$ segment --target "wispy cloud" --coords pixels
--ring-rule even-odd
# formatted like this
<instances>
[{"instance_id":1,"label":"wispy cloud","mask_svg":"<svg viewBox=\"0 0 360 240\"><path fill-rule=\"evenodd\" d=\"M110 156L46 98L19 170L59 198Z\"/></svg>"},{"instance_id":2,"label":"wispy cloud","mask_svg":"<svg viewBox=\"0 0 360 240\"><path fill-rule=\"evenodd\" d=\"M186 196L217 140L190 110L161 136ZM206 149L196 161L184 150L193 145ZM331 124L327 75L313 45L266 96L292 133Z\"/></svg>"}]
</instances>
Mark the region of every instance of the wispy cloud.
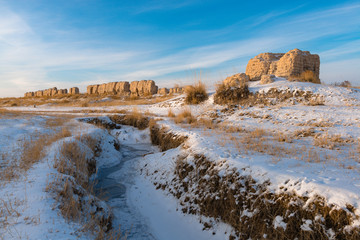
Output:
<instances>
[{"instance_id":1,"label":"wispy cloud","mask_svg":"<svg viewBox=\"0 0 360 240\"><path fill-rule=\"evenodd\" d=\"M50 42L43 40L41 32L35 32L31 27L21 16L5 7L0 7L0 81L1 85L0 96L18 96L29 90L34 90L56 86L61 88L76 85L81 86L84 91L85 84L120 80L161 79L170 74L174 75L196 69L207 69L223 67L229 69L227 65L236 63L244 69L249 58L261 52L288 50L299 46L307 46L307 42L334 35L341 35L351 32L358 31L358 24L360 20L360 4L353 4L325 10L313 11L290 16L286 12L271 12L261 18L254 18L253 22L254 26L260 26L267 21L278 18L283 21L275 21L275 24L264 29L259 28L248 37L244 34L238 39L230 39L215 43L202 45L183 49L180 41L169 42L166 46L147 47L146 41L138 43L142 48L130 47L132 38L120 45L98 47L94 48L88 39L77 36L80 41L74 42L69 41L63 42L60 37ZM320 54L322 61L333 61L342 56L360 52L360 39L339 45L332 44L327 47L321 46L322 50ZM226 36L239 31L240 25L236 24L221 29L200 31L195 35L204 39L221 34ZM184 7L190 5L191 1L183 3L178 2L156 5L154 2L143 7L142 12L155 10ZM358 64L358 59L351 60L337 60L340 66L345 68L349 72L360 75L354 64ZM332 79L330 73L334 73L335 63L321 65L321 79ZM61 37L64 32L68 39L73 35L78 34L62 29L53 29L53 33L59 32ZM70 76L70 80L52 76L60 73ZM188 34L188 38L193 37L193 32L180 34ZM71 75L72 71L77 72L76 76ZM318 48L308 49L316 52ZM164 79L160 84L166 84ZM95 42L102 40L94 39Z\"/></svg>"},{"instance_id":2,"label":"wispy cloud","mask_svg":"<svg viewBox=\"0 0 360 240\"><path fill-rule=\"evenodd\" d=\"M324 58L331 60L333 60L339 57L344 55L351 54L360 53L360 40L355 40L349 42L325 51L321 52L320 55Z\"/></svg>"},{"instance_id":3,"label":"wispy cloud","mask_svg":"<svg viewBox=\"0 0 360 240\"><path fill-rule=\"evenodd\" d=\"M150 12L155 11L172 10L181 8L186 7L192 5L196 3L196 0L191 0L181 1L175 0L171 1L161 0L150 0L152 1L147 1L147 3L143 5L137 5L135 9L133 10L133 14L138 14Z\"/></svg>"}]
</instances>

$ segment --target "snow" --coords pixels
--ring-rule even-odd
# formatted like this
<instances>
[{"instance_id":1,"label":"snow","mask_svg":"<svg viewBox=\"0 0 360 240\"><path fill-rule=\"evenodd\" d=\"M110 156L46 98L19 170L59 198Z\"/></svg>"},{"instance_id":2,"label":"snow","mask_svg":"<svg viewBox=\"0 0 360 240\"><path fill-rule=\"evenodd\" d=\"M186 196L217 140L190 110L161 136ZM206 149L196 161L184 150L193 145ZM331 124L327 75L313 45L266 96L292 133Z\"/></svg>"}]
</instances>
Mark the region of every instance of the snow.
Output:
<instances>
[{"instance_id":1,"label":"snow","mask_svg":"<svg viewBox=\"0 0 360 240\"><path fill-rule=\"evenodd\" d=\"M176 211L180 206L173 197L164 195L164 193L155 189L152 184L143 178L138 178L130 192L130 199L134 207L136 207L148 221L156 239L163 240L171 239L175 240L192 239L215 239L213 240L227 239L228 235L224 233L226 232L230 233L231 227L221 223L216 229L217 234L213 235L213 231L203 231L203 225L199 223L198 217L189 215L185 215L180 211Z\"/></svg>"},{"instance_id":2,"label":"snow","mask_svg":"<svg viewBox=\"0 0 360 240\"><path fill-rule=\"evenodd\" d=\"M49 193L45 191L48 183L57 171L53 168L54 154L56 151L56 146L51 146L49 150L49 154L32 168L24 175L0 188L0 208L2 212L6 208L5 215L0 215L0 239L89 239L88 235L81 232L82 225L72 222L70 222L59 216L59 210L53 208L56 204L55 200ZM6 128L1 128L1 134L6 131L8 146L13 144L25 136L32 133L36 130L39 131L44 130L43 124L44 117L34 115L28 118L24 119L20 117L9 119L0 119L0 126L4 126L11 120L12 125L8 124ZM3 151L5 143L1 141L0 149Z\"/></svg>"},{"instance_id":3,"label":"snow","mask_svg":"<svg viewBox=\"0 0 360 240\"><path fill-rule=\"evenodd\" d=\"M304 223L301 225L301 229L305 231L312 231L310 227L312 225L312 221L310 220L303 220Z\"/></svg>"},{"instance_id":4,"label":"snow","mask_svg":"<svg viewBox=\"0 0 360 240\"><path fill-rule=\"evenodd\" d=\"M132 217L155 239L227 239L231 231L231 226L200 216L182 214L178 200L165 191L157 190L151 181L156 177L171 183L173 170L177 156L191 153L204 155L216 164L221 175L226 175L228 170L219 163L225 162L230 166L241 170L243 175L251 175L258 183L270 181L270 190L276 193L286 191L309 197L309 202L318 195L324 197L328 203L345 209L348 203L355 207L355 213L359 215L360 201L359 153L360 145L360 92L356 89L344 88L308 83L290 82L278 77L274 83L262 85L257 82L251 82L249 87L251 92L268 92L272 87L287 91L307 91L324 96L325 106L309 106L284 103L272 106L237 107L233 112L225 111L226 107L214 104L212 95L204 104L193 106L184 106L183 95L157 104L137 106L140 112L148 111L162 119L157 122L176 134L186 136L185 148L180 147L163 152L150 145L149 129L140 131L127 126L107 132L80 122L72 122L82 130L110 143L115 138L123 145L130 147L143 154L127 162L122 169L111 174L111 178L126 185L125 204L132 211L126 216ZM48 150L48 155L19 179L6 184L0 191L0 199L6 202L16 203L16 210L20 216L15 213L6 220L11 223L6 227L0 228L0 238L9 239L25 238L34 239L52 238L79 239L88 239L93 237L79 231L81 225L63 219L57 209L53 209L55 201L51 195L45 191L47 182L56 172L52 165L57 143ZM27 115L7 116L0 118L0 149L2 154L6 153L3 158L17 155L18 142L25 136L44 131L44 123L50 114L77 112L79 118L88 116L80 112L86 108L38 106L37 108L23 107L7 108L11 110L40 113L43 115ZM197 117L212 119L212 113L216 113L219 126L227 127L231 126L240 128L249 132L261 128L267 133L258 141L296 152L293 154L279 151L275 154L241 149L241 141L246 137L243 132L229 132L219 129L207 129L175 124L167 115L170 108L176 114L186 107ZM295 131L312 129L315 134L326 136L338 135L349 142L335 144L334 150L314 146L314 136L295 138ZM109 168L117 166L125 157L112 148L108 143L97 160L98 168ZM134 106L114 106L112 107L99 107L92 109L104 112L95 114L106 116L108 111L131 110ZM287 226L282 216L275 216L273 223L275 228L279 227L285 230ZM303 219L302 230L311 231L312 220ZM200 222L214 221L213 229L203 231L204 226ZM290 136L291 142L280 142L271 136ZM160 174L148 177L145 173L152 173L157 170ZM245 210L242 215L251 217L253 213ZM356 221L352 226L359 226L360 222ZM4 218L0 218L0 226L4 222ZM131 220L125 227L129 230ZM329 234L336 234L329 229ZM189 157L188 164L193 163Z\"/></svg>"},{"instance_id":5,"label":"snow","mask_svg":"<svg viewBox=\"0 0 360 240\"><path fill-rule=\"evenodd\" d=\"M283 228L285 231L286 229L287 224L284 222L283 221L283 217L281 216L276 216L273 223L275 229L281 227L279 228Z\"/></svg>"}]
</instances>

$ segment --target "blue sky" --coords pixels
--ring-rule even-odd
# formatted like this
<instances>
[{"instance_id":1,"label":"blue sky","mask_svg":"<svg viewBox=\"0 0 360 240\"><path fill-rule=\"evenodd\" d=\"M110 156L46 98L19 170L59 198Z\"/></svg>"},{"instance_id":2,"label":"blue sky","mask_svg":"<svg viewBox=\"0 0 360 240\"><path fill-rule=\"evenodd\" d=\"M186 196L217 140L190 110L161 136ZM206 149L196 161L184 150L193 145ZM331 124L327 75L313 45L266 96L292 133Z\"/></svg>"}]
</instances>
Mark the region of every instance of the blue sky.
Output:
<instances>
[{"instance_id":1,"label":"blue sky","mask_svg":"<svg viewBox=\"0 0 360 240\"><path fill-rule=\"evenodd\" d=\"M321 61L320 77L323 82L330 83L337 81L349 80L355 85L360 85L360 1L224 1L210 0L206 1L194 0L177 1L163 0L156 1L56 0L0 0L0 97L15 96L22 96L25 91L32 91L51 87L66 88L78 85L83 92L88 84L116 81L129 81L147 79L154 79L160 87L171 87L175 84L187 84L193 82L197 71L202 71L202 80L210 87L230 75L240 72L244 72L249 59L261 52L285 52L297 48L319 54Z\"/></svg>"}]
</instances>

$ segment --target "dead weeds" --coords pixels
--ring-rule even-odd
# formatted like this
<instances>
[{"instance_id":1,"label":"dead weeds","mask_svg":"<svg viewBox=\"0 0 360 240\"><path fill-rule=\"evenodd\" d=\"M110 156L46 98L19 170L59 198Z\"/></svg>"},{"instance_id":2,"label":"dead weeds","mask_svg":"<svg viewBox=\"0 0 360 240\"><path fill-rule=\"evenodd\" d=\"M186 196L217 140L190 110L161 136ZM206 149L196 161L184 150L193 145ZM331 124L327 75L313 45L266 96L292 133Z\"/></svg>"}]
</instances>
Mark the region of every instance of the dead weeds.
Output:
<instances>
[{"instance_id":1,"label":"dead weeds","mask_svg":"<svg viewBox=\"0 0 360 240\"><path fill-rule=\"evenodd\" d=\"M202 155L180 156L176 162L174 172L174 178L171 182L163 183L154 182L157 188L167 189L172 194L180 200L181 209L184 213L193 214L198 214L220 220L232 226L235 230L228 239L264 239L264 235L268 239L356 239L360 238L360 228L350 226L359 216L355 215L353 206L343 209L331 204L327 204L325 199L320 196L310 198L298 195L283 188L278 194L270 191L268 187L271 183L267 181L260 183L256 181L249 175L245 174L245 169L230 168L225 162L212 162ZM211 228L211 222L203 222L205 229ZM276 224L280 219L285 225Z\"/></svg>"}]
</instances>

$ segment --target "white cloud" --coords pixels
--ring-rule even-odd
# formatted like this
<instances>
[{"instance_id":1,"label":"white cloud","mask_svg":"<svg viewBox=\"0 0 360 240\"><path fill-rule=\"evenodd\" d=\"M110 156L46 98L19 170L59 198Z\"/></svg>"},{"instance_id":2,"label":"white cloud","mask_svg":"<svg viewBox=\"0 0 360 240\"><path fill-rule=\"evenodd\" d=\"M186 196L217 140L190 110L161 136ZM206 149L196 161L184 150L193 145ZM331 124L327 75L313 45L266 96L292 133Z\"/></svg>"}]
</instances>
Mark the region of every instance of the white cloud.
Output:
<instances>
[{"instance_id":1,"label":"white cloud","mask_svg":"<svg viewBox=\"0 0 360 240\"><path fill-rule=\"evenodd\" d=\"M321 56L325 58L335 58L343 55L350 54L359 53L360 51L360 40L355 40L344 44L331 49L325 51L320 53Z\"/></svg>"},{"instance_id":2,"label":"white cloud","mask_svg":"<svg viewBox=\"0 0 360 240\"><path fill-rule=\"evenodd\" d=\"M168 53L169 49L146 49L146 41L142 49L127 48L126 42L122 47L106 46L102 48L91 48L87 40L83 38L84 44L58 41L46 42L42 39L41 33L35 33L29 24L17 14L4 7L0 7L0 83L0 96L20 96L26 91L46 88L56 86L61 88L79 85L84 91L86 84L121 80L164 79L164 75L185 72L198 69L209 69L222 66L232 61L239 63L240 59L252 57L261 52L274 51L281 49L289 50L296 47L300 43L326 36L356 31L360 18L360 3L336 8L302 14L292 17L286 17L285 21L269 28L253 34L251 38L235 41L208 45L189 48ZM357 81L355 76L360 76L359 72L355 69L359 64L359 59L353 60L343 60L331 63L321 64L321 79L330 82L339 79ZM353 41L319 53L323 63L330 59L360 51L360 40ZM57 71L62 72L78 71L82 77L78 79L71 78L74 82L58 79L49 81L49 74ZM286 12L270 13L259 19L254 19L254 25L261 25L264 21L284 15ZM225 29L218 29L214 32L225 34L236 31L239 26L235 24ZM173 8L182 7L181 3L161 7ZM204 36L211 36L210 31L205 31ZM64 29L53 29L52 31L64 32ZM174 41L172 48L175 49L179 47ZM70 36L77 33L66 32ZM213 80L219 77L208 77ZM183 77L178 77L184 81Z\"/></svg>"}]
</instances>

